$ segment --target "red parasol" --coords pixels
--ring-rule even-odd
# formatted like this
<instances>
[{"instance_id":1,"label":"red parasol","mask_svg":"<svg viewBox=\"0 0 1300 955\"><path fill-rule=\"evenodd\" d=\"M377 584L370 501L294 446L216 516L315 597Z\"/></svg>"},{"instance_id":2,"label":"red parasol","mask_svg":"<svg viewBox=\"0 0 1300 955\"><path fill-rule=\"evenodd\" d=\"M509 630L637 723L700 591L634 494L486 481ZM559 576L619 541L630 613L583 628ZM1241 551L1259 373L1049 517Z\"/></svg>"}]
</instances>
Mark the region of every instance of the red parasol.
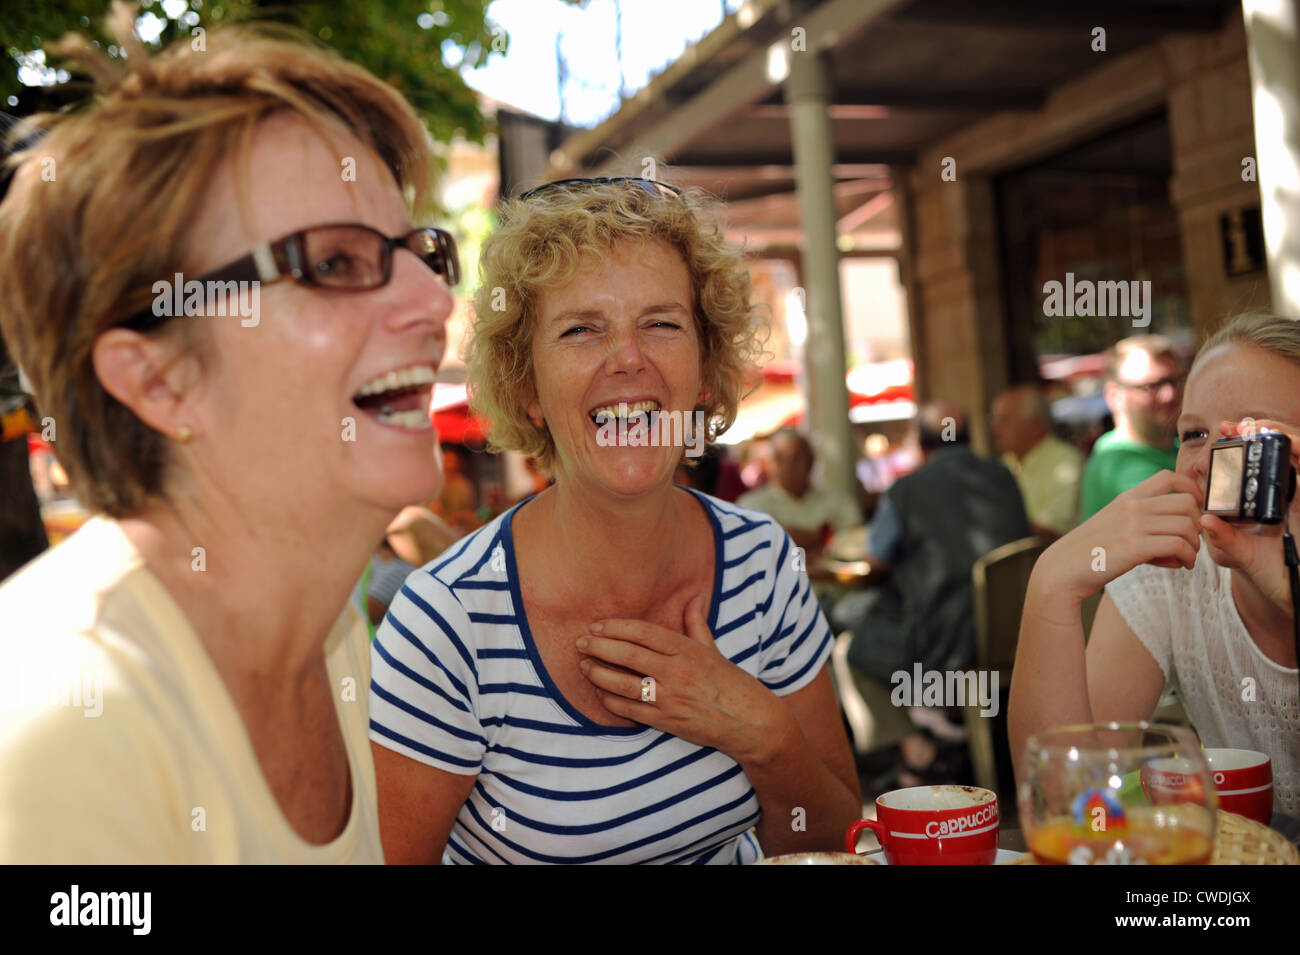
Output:
<instances>
[{"instance_id":1,"label":"red parasol","mask_svg":"<svg viewBox=\"0 0 1300 955\"><path fill-rule=\"evenodd\" d=\"M466 386L462 384L449 384L439 383L435 385L430 408L433 423L438 433L440 443L457 443L481 447L486 441L486 422L470 413Z\"/></svg>"}]
</instances>

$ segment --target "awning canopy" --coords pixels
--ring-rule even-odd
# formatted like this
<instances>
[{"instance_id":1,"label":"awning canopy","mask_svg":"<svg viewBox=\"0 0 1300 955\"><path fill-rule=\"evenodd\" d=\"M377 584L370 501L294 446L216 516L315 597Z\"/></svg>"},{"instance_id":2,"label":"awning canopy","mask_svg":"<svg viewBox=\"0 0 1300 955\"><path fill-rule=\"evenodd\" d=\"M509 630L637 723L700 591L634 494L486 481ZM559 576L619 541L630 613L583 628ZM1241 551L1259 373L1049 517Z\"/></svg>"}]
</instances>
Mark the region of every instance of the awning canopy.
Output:
<instances>
[{"instance_id":1,"label":"awning canopy","mask_svg":"<svg viewBox=\"0 0 1300 955\"><path fill-rule=\"evenodd\" d=\"M435 385L431 403L430 414L440 442L464 444L480 448L486 441L486 422L470 413L466 385L439 383Z\"/></svg>"},{"instance_id":2,"label":"awning canopy","mask_svg":"<svg viewBox=\"0 0 1300 955\"><path fill-rule=\"evenodd\" d=\"M801 234L790 117L781 89L792 57L825 51L832 77L830 115L834 145L838 229L844 250L897 247L897 226L891 167L913 166L924 147L993 114L1008 114L1008 136L1016 135L1015 113L1039 109L1056 86L1170 33L1220 30L1226 16L1241 16L1238 0L893 0L749 0L596 128L569 137L552 155L546 178L636 172L650 159L671 164L659 178L704 189L728 202L728 226L747 235L752 246L799 246ZM1049 150L1068 146L1065 130Z\"/></svg>"},{"instance_id":3,"label":"awning canopy","mask_svg":"<svg viewBox=\"0 0 1300 955\"><path fill-rule=\"evenodd\" d=\"M773 362L763 368L760 383L743 400L735 423L719 440L725 444L737 444L755 437L767 435L782 427L798 427L804 423L806 403L799 381L800 368L797 362ZM915 410L911 361L901 359L861 365L851 370L846 377L850 422L859 423L907 419L915 416Z\"/></svg>"}]
</instances>

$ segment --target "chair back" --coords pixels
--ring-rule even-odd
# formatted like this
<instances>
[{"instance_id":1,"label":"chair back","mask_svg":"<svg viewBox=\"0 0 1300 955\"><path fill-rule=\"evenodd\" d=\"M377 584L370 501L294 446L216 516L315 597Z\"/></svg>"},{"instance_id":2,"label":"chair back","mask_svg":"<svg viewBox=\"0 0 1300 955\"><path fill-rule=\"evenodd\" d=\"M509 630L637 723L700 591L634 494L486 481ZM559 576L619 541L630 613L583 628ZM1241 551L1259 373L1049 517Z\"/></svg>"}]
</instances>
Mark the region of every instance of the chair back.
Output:
<instances>
[{"instance_id":1,"label":"chair back","mask_svg":"<svg viewBox=\"0 0 1300 955\"><path fill-rule=\"evenodd\" d=\"M1035 563L1049 542L1039 537L1028 537L999 547L976 562L972 570L976 640L976 665L980 670L998 673L998 715L992 719L983 716L978 705L968 702L963 711L973 772L977 785L998 792L1015 791L1004 704L1010 688L1010 672L1014 663L1020 623L1030 575ZM1004 824L1016 819L1013 799L1003 810Z\"/></svg>"},{"instance_id":2,"label":"chair back","mask_svg":"<svg viewBox=\"0 0 1300 955\"><path fill-rule=\"evenodd\" d=\"M1021 617L1029 580L1034 564L1049 544L1045 539L1034 536L1011 542L996 549L978 560L973 567L973 578L977 666L982 669L999 671L1003 686L1009 686L1010 672L1014 663Z\"/></svg>"}]
</instances>

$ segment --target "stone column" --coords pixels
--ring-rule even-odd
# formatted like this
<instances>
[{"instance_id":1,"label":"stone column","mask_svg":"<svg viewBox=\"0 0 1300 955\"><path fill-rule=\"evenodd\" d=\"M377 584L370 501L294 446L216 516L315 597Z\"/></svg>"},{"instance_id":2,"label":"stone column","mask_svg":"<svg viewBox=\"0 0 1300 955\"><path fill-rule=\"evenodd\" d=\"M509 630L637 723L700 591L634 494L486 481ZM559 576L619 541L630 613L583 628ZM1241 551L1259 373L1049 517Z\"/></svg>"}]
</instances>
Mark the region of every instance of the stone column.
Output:
<instances>
[{"instance_id":1,"label":"stone column","mask_svg":"<svg viewBox=\"0 0 1300 955\"><path fill-rule=\"evenodd\" d=\"M1276 312L1300 319L1300 208L1296 208L1300 192L1300 90L1300 0L1243 0L1252 88L1255 135L1263 226L1273 307Z\"/></svg>"},{"instance_id":2,"label":"stone column","mask_svg":"<svg viewBox=\"0 0 1300 955\"><path fill-rule=\"evenodd\" d=\"M802 271L807 280L806 299L808 330L804 351L810 401L810 436L822 467L822 487L856 498L855 458L848 415L845 346L832 168L836 157L827 106L832 102L830 68L823 56L810 52L794 52L790 58L790 72L784 88L790 110L797 185L805 240Z\"/></svg>"}]
</instances>

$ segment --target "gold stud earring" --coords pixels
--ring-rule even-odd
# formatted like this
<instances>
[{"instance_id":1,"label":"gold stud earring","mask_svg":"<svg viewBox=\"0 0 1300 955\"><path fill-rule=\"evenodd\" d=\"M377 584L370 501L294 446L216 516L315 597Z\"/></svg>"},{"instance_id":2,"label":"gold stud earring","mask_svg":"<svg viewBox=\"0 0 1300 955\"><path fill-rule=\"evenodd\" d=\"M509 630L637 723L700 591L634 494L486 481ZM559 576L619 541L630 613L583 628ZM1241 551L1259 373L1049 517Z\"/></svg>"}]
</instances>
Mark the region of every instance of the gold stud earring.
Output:
<instances>
[{"instance_id":1,"label":"gold stud earring","mask_svg":"<svg viewBox=\"0 0 1300 955\"><path fill-rule=\"evenodd\" d=\"M193 429L188 425L182 425L178 431L176 440L183 444L189 442L193 436Z\"/></svg>"}]
</instances>

